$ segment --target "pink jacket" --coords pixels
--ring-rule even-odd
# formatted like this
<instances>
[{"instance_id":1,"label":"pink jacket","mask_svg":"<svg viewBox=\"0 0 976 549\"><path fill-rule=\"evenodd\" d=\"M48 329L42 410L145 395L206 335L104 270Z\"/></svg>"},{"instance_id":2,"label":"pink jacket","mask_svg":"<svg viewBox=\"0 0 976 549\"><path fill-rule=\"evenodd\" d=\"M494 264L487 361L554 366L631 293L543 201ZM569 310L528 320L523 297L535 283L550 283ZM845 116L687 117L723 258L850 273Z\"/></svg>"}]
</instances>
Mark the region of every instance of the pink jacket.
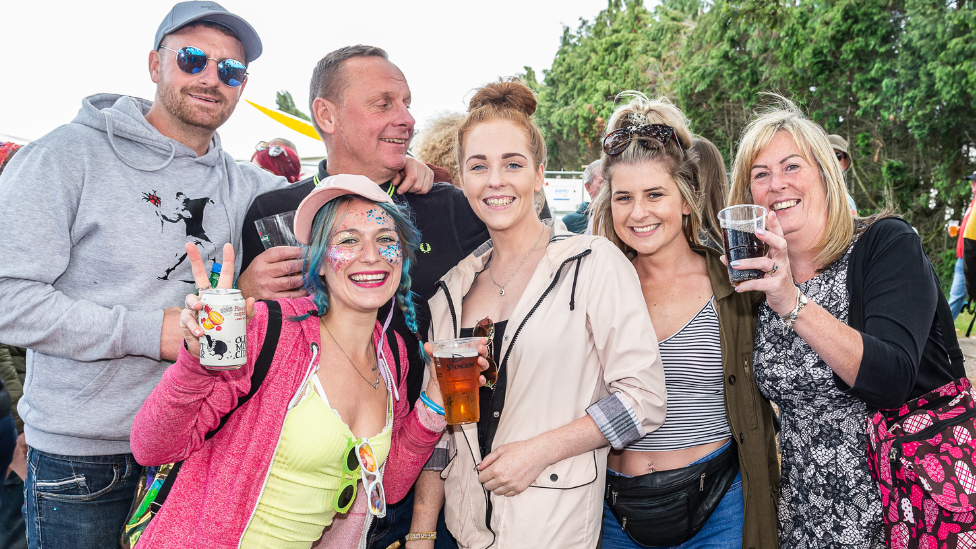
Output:
<instances>
[{"instance_id":1,"label":"pink jacket","mask_svg":"<svg viewBox=\"0 0 976 549\"><path fill-rule=\"evenodd\" d=\"M170 366L135 418L131 435L132 450L139 464L156 465L185 460L175 483L161 511L153 519L137 545L139 549L196 547L220 549L237 548L259 500L290 404L302 392L319 359L320 337L318 317L312 316L298 323L287 319L315 309L312 299L280 300L283 318L281 334L271 367L259 391L227 421L224 427L208 442L203 439L236 406L238 398L249 393L251 374L265 336L269 311L263 303L256 304L256 315L247 328L248 362L238 370L215 372L204 369L197 358L183 350L174 366ZM397 502L406 495L430 455L444 427L444 419L431 413L419 403L409 414L405 396L408 361L400 335L399 399L395 399L392 445L385 467L384 486L389 503ZM388 343L383 342L383 356L393 357ZM372 337L377 343L382 330L378 322Z\"/></svg>"}]
</instances>

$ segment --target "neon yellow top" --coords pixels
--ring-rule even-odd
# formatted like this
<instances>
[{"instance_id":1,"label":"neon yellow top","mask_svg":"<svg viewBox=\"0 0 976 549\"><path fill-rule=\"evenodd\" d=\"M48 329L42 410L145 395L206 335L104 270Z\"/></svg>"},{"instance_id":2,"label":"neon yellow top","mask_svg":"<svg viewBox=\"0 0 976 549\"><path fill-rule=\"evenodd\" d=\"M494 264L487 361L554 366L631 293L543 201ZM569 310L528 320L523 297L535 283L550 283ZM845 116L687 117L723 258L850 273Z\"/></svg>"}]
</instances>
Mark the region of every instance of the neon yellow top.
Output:
<instances>
[{"instance_id":1,"label":"neon yellow top","mask_svg":"<svg viewBox=\"0 0 976 549\"><path fill-rule=\"evenodd\" d=\"M330 405L317 376L313 375L305 396L287 415L268 478L253 517L244 534L241 547L274 547L278 549L307 549L322 536L325 527L331 524L335 514L334 499L342 481L344 451L352 432ZM387 426L378 434L368 439L380 466L386 461L391 445L392 421L392 395L389 395ZM356 490L363 490L360 479Z\"/></svg>"}]
</instances>

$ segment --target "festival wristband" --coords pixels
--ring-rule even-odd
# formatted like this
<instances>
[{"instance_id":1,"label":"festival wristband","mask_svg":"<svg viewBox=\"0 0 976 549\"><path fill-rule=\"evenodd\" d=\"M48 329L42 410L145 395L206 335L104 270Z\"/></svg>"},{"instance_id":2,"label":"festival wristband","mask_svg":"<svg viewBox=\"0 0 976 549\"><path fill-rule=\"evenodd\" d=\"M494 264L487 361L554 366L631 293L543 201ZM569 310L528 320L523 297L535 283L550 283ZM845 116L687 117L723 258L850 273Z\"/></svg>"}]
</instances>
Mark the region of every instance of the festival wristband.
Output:
<instances>
[{"instance_id":1,"label":"festival wristband","mask_svg":"<svg viewBox=\"0 0 976 549\"><path fill-rule=\"evenodd\" d=\"M433 412L444 417L445 411L443 407L438 405L431 400L427 395L425 391L422 391L420 395L421 401Z\"/></svg>"},{"instance_id":2,"label":"festival wristband","mask_svg":"<svg viewBox=\"0 0 976 549\"><path fill-rule=\"evenodd\" d=\"M429 540L436 540L436 532L410 532L406 537L406 541Z\"/></svg>"}]
</instances>

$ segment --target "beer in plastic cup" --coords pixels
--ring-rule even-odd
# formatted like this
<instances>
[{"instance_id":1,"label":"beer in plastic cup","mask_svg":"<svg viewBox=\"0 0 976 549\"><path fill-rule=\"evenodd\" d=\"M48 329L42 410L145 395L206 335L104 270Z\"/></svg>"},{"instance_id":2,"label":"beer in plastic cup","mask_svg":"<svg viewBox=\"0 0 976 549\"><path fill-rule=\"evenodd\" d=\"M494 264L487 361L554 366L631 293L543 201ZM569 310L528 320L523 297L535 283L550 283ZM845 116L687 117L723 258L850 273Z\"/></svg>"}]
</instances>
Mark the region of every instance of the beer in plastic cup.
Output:
<instances>
[{"instance_id":1,"label":"beer in plastic cup","mask_svg":"<svg viewBox=\"0 0 976 549\"><path fill-rule=\"evenodd\" d=\"M765 230L766 209L759 206L746 204L728 207L722 210L718 214L719 223L722 230L725 255L729 264L728 271L731 283L735 286L748 280L758 279L764 277L764 272L758 269L740 270L731 266L731 261L761 257L765 255L765 245L756 235L756 229Z\"/></svg>"},{"instance_id":2,"label":"beer in plastic cup","mask_svg":"<svg viewBox=\"0 0 976 549\"><path fill-rule=\"evenodd\" d=\"M958 220L950 220L948 223L948 230L950 237L956 238L958 236L959 230L960 225Z\"/></svg>"},{"instance_id":3,"label":"beer in plastic cup","mask_svg":"<svg viewBox=\"0 0 976 549\"><path fill-rule=\"evenodd\" d=\"M440 389L444 399L445 414L447 423L453 425L478 422L480 418L479 397L480 373L478 346L483 338L463 338L431 342L434 349L433 357L435 365L435 371Z\"/></svg>"}]
</instances>

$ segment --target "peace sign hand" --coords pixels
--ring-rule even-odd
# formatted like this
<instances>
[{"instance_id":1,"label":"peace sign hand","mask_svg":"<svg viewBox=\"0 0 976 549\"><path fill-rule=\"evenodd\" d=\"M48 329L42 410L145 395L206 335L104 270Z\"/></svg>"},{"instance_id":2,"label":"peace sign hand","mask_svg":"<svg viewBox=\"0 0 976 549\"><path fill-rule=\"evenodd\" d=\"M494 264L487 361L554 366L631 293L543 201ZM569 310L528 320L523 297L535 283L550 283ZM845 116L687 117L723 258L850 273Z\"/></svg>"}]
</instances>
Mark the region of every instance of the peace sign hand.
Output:
<instances>
[{"instance_id":1,"label":"peace sign hand","mask_svg":"<svg viewBox=\"0 0 976 549\"><path fill-rule=\"evenodd\" d=\"M199 338L203 336L203 330L197 322L197 312L203 309L203 305L197 294L188 294L185 299L184 307L180 314L180 324L188 350L194 357L199 357ZM197 247L191 243L187 243L185 247L191 266L196 287L201 290L211 288L205 265ZM235 257L233 246L228 243L223 246L222 267L219 280L216 288L233 288ZM254 315L254 299L249 297L246 301L246 318L249 323Z\"/></svg>"}]
</instances>

